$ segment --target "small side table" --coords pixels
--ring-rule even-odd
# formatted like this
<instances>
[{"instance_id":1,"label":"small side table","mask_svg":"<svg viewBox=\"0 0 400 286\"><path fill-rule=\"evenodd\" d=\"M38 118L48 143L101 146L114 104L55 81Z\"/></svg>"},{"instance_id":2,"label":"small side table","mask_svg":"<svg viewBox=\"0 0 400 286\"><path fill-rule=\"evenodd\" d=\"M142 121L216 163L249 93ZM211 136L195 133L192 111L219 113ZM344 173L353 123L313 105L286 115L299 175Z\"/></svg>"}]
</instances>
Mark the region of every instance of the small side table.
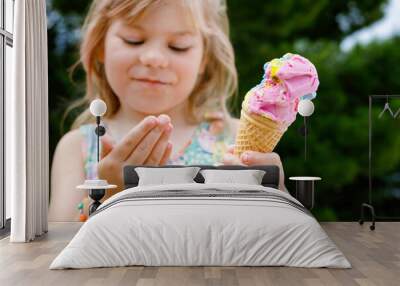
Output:
<instances>
[{"instance_id":1,"label":"small side table","mask_svg":"<svg viewBox=\"0 0 400 286\"><path fill-rule=\"evenodd\" d=\"M290 177L289 179L293 181L296 181L296 189L295 198L301 202L307 209L311 210L314 206L314 182L322 179L319 177L310 177L304 176L302 177Z\"/></svg>"},{"instance_id":2,"label":"small side table","mask_svg":"<svg viewBox=\"0 0 400 286\"><path fill-rule=\"evenodd\" d=\"M85 181L84 185L81 185L77 186L77 189L84 189L89 190L89 194L88 192L89 197L93 200L92 204L89 207L89 216L101 205L100 201L104 196L107 189L117 188L117 185L112 185L108 184L106 180L103 180L95 179L93 180L85 180Z\"/></svg>"}]
</instances>

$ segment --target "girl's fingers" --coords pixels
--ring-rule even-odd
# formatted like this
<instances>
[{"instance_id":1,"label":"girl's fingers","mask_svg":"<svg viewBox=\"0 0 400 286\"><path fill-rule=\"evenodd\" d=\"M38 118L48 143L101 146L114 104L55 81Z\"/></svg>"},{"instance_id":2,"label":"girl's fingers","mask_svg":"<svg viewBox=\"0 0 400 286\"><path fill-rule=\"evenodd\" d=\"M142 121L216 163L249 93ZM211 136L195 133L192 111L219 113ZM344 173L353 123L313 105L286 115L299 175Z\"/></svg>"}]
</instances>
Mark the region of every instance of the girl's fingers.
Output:
<instances>
[{"instance_id":1,"label":"girl's fingers","mask_svg":"<svg viewBox=\"0 0 400 286\"><path fill-rule=\"evenodd\" d=\"M168 142L165 152L159 164L161 166L166 165L168 163L168 159L169 159L172 152L172 143L170 142Z\"/></svg>"},{"instance_id":2,"label":"girl's fingers","mask_svg":"<svg viewBox=\"0 0 400 286\"><path fill-rule=\"evenodd\" d=\"M144 163L157 143L161 136L164 130L169 124L169 117L167 118L160 115L159 118L159 122L158 126L154 128L139 142L135 148L132 148L133 152L131 153L126 161L126 163L135 165L140 164L144 164Z\"/></svg>"},{"instance_id":3,"label":"girl's fingers","mask_svg":"<svg viewBox=\"0 0 400 286\"><path fill-rule=\"evenodd\" d=\"M160 163L161 159L162 159L167 147L169 138L172 131L172 125L170 124L171 125L167 126L163 133L148 157L145 162L145 165L153 165L158 166Z\"/></svg>"},{"instance_id":4,"label":"girl's fingers","mask_svg":"<svg viewBox=\"0 0 400 286\"><path fill-rule=\"evenodd\" d=\"M230 153L225 153L222 163L225 165L245 165L239 158L239 157Z\"/></svg>"},{"instance_id":5,"label":"girl's fingers","mask_svg":"<svg viewBox=\"0 0 400 286\"><path fill-rule=\"evenodd\" d=\"M233 154L234 153L234 149L235 145L228 145L227 150L227 152Z\"/></svg>"},{"instance_id":6,"label":"girl's fingers","mask_svg":"<svg viewBox=\"0 0 400 286\"><path fill-rule=\"evenodd\" d=\"M278 154L273 152L269 153L264 153L253 151L247 151L243 153L242 153L240 157L240 160L244 163L248 165L273 165L282 166L282 164L280 158Z\"/></svg>"},{"instance_id":7,"label":"girl's fingers","mask_svg":"<svg viewBox=\"0 0 400 286\"><path fill-rule=\"evenodd\" d=\"M108 155L112 150L113 149L113 145L111 140L108 135L103 135L105 136L102 136L100 140L101 140L101 146L100 159L102 159Z\"/></svg>"},{"instance_id":8,"label":"girl's fingers","mask_svg":"<svg viewBox=\"0 0 400 286\"><path fill-rule=\"evenodd\" d=\"M154 116L149 116L144 119L137 125L122 139L120 143L117 144L112 152L112 154L115 160L120 162L124 161L129 157L132 152L145 136L156 127L158 123L158 119Z\"/></svg>"}]
</instances>

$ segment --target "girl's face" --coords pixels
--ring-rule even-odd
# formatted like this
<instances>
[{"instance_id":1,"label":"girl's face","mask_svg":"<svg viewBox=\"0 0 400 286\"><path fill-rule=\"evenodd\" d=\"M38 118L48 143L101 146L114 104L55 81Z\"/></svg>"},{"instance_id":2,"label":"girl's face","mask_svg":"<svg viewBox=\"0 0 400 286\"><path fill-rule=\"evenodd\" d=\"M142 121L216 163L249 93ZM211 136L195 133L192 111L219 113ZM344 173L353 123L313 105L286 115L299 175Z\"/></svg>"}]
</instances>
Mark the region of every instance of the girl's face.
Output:
<instances>
[{"instance_id":1,"label":"girl's face","mask_svg":"<svg viewBox=\"0 0 400 286\"><path fill-rule=\"evenodd\" d=\"M129 25L122 20L116 20L112 22L106 34L104 46L104 54L100 57L104 64L108 82L124 108L147 114L157 114L166 112L186 100L192 92L198 76L204 69L203 56L203 41L200 32L196 30L187 15L187 11L175 1L165 1L160 4L150 8L133 23Z\"/></svg>"}]
</instances>

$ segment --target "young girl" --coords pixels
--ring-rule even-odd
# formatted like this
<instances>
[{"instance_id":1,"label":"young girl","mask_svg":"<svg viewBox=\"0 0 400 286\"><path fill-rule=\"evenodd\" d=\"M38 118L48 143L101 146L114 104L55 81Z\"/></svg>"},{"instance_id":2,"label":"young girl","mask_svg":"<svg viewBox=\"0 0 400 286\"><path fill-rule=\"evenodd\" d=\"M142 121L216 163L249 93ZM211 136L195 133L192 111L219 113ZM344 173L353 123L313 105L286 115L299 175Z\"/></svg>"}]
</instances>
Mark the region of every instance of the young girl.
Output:
<instances>
[{"instance_id":1,"label":"young girl","mask_svg":"<svg viewBox=\"0 0 400 286\"><path fill-rule=\"evenodd\" d=\"M108 109L103 119L107 131L101 142L101 161L97 164L94 118L87 109L75 120L72 130L62 137L55 151L51 176L51 200L49 214L49 221L67 221L78 220L80 214L75 207L88 196L75 188L85 180L98 177L118 186L115 192L108 191L106 198L123 189L122 169L124 165L207 164L241 164L245 165L274 164L281 167L280 189L284 189L283 170L279 156L275 153L263 153L253 152L245 153L239 158L232 153L238 121L230 116L225 106L225 100L237 91L237 78L233 50L229 37L225 0L96 0L92 4L84 24L80 59L86 72L86 84L87 92L83 102L87 107L93 99L100 98L106 102ZM86 198L84 210L87 215L88 202Z\"/></svg>"}]
</instances>

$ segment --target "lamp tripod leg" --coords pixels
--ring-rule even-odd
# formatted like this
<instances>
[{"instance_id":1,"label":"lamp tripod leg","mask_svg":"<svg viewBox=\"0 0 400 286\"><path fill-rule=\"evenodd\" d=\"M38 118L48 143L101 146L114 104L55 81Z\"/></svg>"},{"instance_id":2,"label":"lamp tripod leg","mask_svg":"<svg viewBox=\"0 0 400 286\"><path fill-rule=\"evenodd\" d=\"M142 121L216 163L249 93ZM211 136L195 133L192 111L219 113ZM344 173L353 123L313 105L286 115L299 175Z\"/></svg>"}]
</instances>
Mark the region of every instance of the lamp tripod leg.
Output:
<instances>
[{"instance_id":1,"label":"lamp tripod leg","mask_svg":"<svg viewBox=\"0 0 400 286\"><path fill-rule=\"evenodd\" d=\"M375 230L375 214L374 207L372 205L365 203L364 202L361 206L361 217L358 224L363 225L364 221L364 208L366 208L370 210L371 214L372 225L370 226L370 230Z\"/></svg>"},{"instance_id":2,"label":"lamp tripod leg","mask_svg":"<svg viewBox=\"0 0 400 286\"><path fill-rule=\"evenodd\" d=\"M100 200L104 197L105 193L105 189L91 189L89 192L89 196L93 201L93 202L89 207L89 216L97 210L97 209L101 204Z\"/></svg>"}]
</instances>

